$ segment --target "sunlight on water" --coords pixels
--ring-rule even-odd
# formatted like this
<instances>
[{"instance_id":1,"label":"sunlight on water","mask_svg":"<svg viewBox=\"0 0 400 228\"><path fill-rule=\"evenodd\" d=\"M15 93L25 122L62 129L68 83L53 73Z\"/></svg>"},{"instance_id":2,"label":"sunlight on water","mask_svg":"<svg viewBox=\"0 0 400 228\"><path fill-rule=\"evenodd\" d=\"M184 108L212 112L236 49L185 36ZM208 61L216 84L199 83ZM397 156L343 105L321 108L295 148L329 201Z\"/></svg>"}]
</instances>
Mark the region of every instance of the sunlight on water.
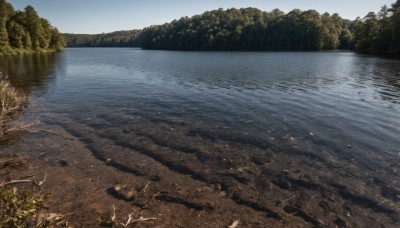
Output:
<instances>
[{"instance_id":1,"label":"sunlight on water","mask_svg":"<svg viewBox=\"0 0 400 228\"><path fill-rule=\"evenodd\" d=\"M290 198L291 190L320 197L324 206L327 192L334 192L336 203L345 205L349 198L360 207L374 210L373 219L388 223L395 220L394 212L398 205L398 161L400 154L400 89L399 78L400 66L396 60L360 55L350 52L191 52L145 51L138 49L67 49L64 53L21 57L0 57L0 71L9 75L12 84L23 89L30 97L31 104L26 114L39 118L43 126L58 125L76 137L88 147L99 160L112 159L116 168L142 175L152 175L159 172L157 166L144 169L134 160L146 156L171 171L208 184L215 185L236 203L269 213L274 218L280 217L265 208L275 207L276 194L265 196L265 190L275 185L282 190L273 192ZM319 223L304 212L296 212L307 222ZM305 204L315 214L321 213L318 205ZM361 222L364 211L353 211L353 216ZM282 210L290 214L297 210L291 206L284 206Z\"/></svg>"}]
</instances>

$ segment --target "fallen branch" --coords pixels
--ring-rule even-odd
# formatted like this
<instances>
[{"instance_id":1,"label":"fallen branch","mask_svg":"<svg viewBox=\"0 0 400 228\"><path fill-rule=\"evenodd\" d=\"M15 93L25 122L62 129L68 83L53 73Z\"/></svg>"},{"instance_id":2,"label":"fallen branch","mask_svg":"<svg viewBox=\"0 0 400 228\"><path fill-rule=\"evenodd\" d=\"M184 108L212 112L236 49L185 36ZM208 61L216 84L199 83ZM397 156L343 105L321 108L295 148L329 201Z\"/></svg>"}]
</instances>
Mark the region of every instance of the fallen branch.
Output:
<instances>
[{"instance_id":1,"label":"fallen branch","mask_svg":"<svg viewBox=\"0 0 400 228\"><path fill-rule=\"evenodd\" d=\"M126 226L137 222L144 221L158 220L158 218L145 218L141 217L138 219L137 219L130 221L131 217L130 215L129 218L129 219L127 223L125 224Z\"/></svg>"},{"instance_id":2,"label":"fallen branch","mask_svg":"<svg viewBox=\"0 0 400 228\"><path fill-rule=\"evenodd\" d=\"M128 219L126 223L118 222L116 219L116 209L114 205L113 206L113 216L111 218L112 222L116 223L118 226L118 224L124 226L122 227L126 227L134 223L140 222L142 221L146 221L157 220L159 219L154 217L146 218L141 216L138 218L133 218L135 211L131 213L128 215Z\"/></svg>"},{"instance_id":3,"label":"fallen branch","mask_svg":"<svg viewBox=\"0 0 400 228\"><path fill-rule=\"evenodd\" d=\"M20 183L33 182L35 181L33 180L15 180L13 181L12 181L4 183L1 184L0 187L3 187L10 184Z\"/></svg>"},{"instance_id":4,"label":"fallen branch","mask_svg":"<svg viewBox=\"0 0 400 228\"><path fill-rule=\"evenodd\" d=\"M22 183L26 183L31 182L38 186L42 186L44 183L47 177L47 174L46 174L43 180L38 182L35 182L35 180L31 179L15 180L7 182L0 184L0 187L3 187L10 184Z\"/></svg>"}]
</instances>

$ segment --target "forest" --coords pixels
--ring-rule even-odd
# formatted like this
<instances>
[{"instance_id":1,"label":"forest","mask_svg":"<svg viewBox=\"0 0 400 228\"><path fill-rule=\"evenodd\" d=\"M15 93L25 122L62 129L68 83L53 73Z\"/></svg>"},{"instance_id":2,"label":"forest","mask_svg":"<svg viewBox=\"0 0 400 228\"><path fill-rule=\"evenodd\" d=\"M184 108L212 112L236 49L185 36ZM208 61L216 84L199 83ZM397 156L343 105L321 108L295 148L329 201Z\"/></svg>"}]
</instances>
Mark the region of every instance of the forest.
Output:
<instances>
[{"instance_id":1,"label":"forest","mask_svg":"<svg viewBox=\"0 0 400 228\"><path fill-rule=\"evenodd\" d=\"M32 6L28 6L22 11L15 11L11 4L8 3L4 0L0 0L0 55L24 53L59 51L63 50L66 45L63 37L56 28L51 25L48 20L40 17Z\"/></svg>"},{"instance_id":2,"label":"forest","mask_svg":"<svg viewBox=\"0 0 400 228\"><path fill-rule=\"evenodd\" d=\"M302 11L298 10L294 10L286 14L278 9L273 10L270 12L264 12L255 8L247 8L237 9L233 8L225 10L220 9L203 13L202 15L197 15L190 18L186 17L158 26L151 26L144 29L141 36L142 40L142 48L147 49L192 50L323 50L341 48L351 48L353 44L352 30L354 30L354 22L342 19L338 14L331 15L327 13L321 15L315 10Z\"/></svg>"},{"instance_id":3,"label":"forest","mask_svg":"<svg viewBox=\"0 0 400 228\"><path fill-rule=\"evenodd\" d=\"M225 10L221 9L210 11L191 17L186 17L161 25L150 26L144 29L140 37L142 49L191 50L321 50L344 49L354 49L360 52L369 53L387 53L399 55L400 51L400 0L397 0L390 9L385 5L378 13L370 12L363 18L358 18L353 21L341 18L338 14L331 14L327 13L321 14L314 10L303 11L296 9L286 14L278 9L274 9L270 12L264 12L255 8L229 9Z\"/></svg>"},{"instance_id":4,"label":"forest","mask_svg":"<svg viewBox=\"0 0 400 228\"><path fill-rule=\"evenodd\" d=\"M210 11L191 17L186 17L161 25L150 26L141 30L121 31L112 33L91 35L79 34L63 34L69 47L141 47L145 49L182 50L290 50L327 50L340 49L355 50L363 53L400 55L400 0L397 0L391 7L383 6L379 12L369 12L365 17L352 20L344 19L337 14L321 13L314 10L303 11L296 9L286 14L279 9L275 9L269 12L265 12L255 8L229 9L225 10L221 9Z\"/></svg>"},{"instance_id":5,"label":"forest","mask_svg":"<svg viewBox=\"0 0 400 228\"><path fill-rule=\"evenodd\" d=\"M65 46L72 47L141 47L145 49L184 50L292 50L320 50L349 49L364 53L400 55L400 0L398 0L389 7L383 6L379 12L369 12L365 17L352 20L344 19L337 14L321 13L314 10L303 11L296 9L286 13L278 9L267 12L255 8L229 9L221 9L210 11L191 17L184 17L162 25L155 25L139 30L119 31L111 33L95 34L61 34L47 20L40 17L32 6L28 6L22 11L15 11L11 5L4 0L0 0L0 54L11 54L63 50Z\"/></svg>"},{"instance_id":6,"label":"forest","mask_svg":"<svg viewBox=\"0 0 400 228\"><path fill-rule=\"evenodd\" d=\"M62 34L67 42L67 47L140 47L140 43L139 36L142 30L130 30L128 31L119 31L110 33L96 34Z\"/></svg>"},{"instance_id":7,"label":"forest","mask_svg":"<svg viewBox=\"0 0 400 228\"><path fill-rule=\"evenodd\" d=\"M360 52L366 53L381 54L393 54L400 57L400 0L398 0L389 8L384 5L378 13L370 12L362 19L357 19L355 22L356 28L354 32L355 42L355 49Z\"/></svg>"}]
</instances>

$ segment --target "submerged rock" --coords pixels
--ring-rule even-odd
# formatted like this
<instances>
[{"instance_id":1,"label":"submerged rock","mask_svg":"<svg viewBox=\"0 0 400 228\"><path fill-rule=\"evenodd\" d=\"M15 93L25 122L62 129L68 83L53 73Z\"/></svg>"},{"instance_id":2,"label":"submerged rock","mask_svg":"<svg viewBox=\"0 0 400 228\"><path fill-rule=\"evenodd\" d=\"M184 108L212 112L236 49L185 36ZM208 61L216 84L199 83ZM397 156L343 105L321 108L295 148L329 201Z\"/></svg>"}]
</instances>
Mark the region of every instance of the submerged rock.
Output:
<instances>
[{"instance_id":1,"label":"submerged rock","mask_svg":"<svg viewBox=\"0 0 400 228\"><path fill-rule=\"evenodd\" d=\"M59 160L59 162L58 162L60 166L64 167L69 166L69 163L65 160Z\"/></svg>"}]
</instances>

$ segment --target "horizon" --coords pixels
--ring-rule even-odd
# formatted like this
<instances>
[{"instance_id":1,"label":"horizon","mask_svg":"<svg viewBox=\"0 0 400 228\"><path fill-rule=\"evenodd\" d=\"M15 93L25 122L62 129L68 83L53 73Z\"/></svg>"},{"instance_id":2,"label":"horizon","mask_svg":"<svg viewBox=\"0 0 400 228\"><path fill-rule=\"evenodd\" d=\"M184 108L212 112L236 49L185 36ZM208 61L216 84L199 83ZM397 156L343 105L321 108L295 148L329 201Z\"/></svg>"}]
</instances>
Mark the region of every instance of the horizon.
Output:
<instances>
[{"instance_id":1,"label":"horizon","mask_svg":"<svg viewBox=\"0 0 400 228\"><path fill-rule=\"evenodd\" d=\"M149 26L163 24L186 16L190 17L220 8L226 9L233 8L242 8L253 7L268 12L277 8L287 13L294 9L307 10L312 9L317 11L322 14L326 12L331 14L338 13L342 18L346 19L353 20L359 17L363 18L369 11L378 12L383 5L391 6L396 0L355 0L351 2L354 7L348 7L348 1L340 0L333 2L321 2L314 0L306 0L299 2L296 0L265 2L258 0L242 1L236 0L221 0L217 1L207 0L200 2L190 2L181 0L165 1L156 0L144 2L124 0L113 2L102 0L80 2L76 0L64 1L50 1L30 0L29 2L25 0L7 0L17 10L22 10L28 5L33 6L40 16L46 19L62 33L81 34L97 34L138 29L142 29Z\"/></svg>"}]
</instances>

